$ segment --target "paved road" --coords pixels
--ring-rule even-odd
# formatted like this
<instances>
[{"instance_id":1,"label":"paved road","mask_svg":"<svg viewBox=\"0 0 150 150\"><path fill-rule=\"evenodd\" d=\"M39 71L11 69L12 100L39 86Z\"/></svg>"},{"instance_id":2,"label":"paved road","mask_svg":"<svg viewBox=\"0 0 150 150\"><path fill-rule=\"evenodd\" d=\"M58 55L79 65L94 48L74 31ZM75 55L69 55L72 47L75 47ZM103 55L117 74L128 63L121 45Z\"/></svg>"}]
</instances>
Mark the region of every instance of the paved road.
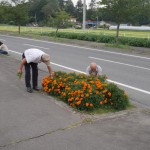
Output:
<instances>
[{"instance_id":1,"label":"paved road","mask_svg":"<svg viewBox=\"0 0 150 150\"><path fill-rule=\"evenodd\" d=\"M65 71L70 72L70 71L85 72L85 69L90 62L94 61L102 67L103 73L107 75L109 79L109 81L113 81L126 90L132 100L140 103L145 105L149 107L150 105L150 82L149 78L150 74L150 57L146 56L135 55L128 53L119 53L110 51L106 51L101 49L95 49L89 48L70 45L52 42L50 42L25 38L21 38L17 37L0 35L0 39L4 41L8 46L11 51L10 52L13 56L20 59L20 55L25 49L32 48L38 48L50 54L51 56L52 66L54 70L61 70ZM41 67L45 67L42 64Z\"/></svg>"},{"instance_id":2,"label":"paved road","mask_svg":"<svg viewBox=\"0 0 150 150\"><path fill-rule=\"evenodd\" d=\"M0 139L0 150L111 150L150 150L150 145L149 141L150 137L150 110L140 106L138 108L121 112L111 114L95 115L80 114L74 112L65 105L65 104L55 100L51 97L41 93L36 92L30 93L26 92L24 81L23 77L20 81L16 76L16 70L20 61L12 58L12 56L20 59L17 54L11 53L11 57L4 56L0 55L0 63L1 61L0 70ZM12 45L12 49L15 51L23 51L24 47L23 47L20 42ZM64 65L84 71L81 66L73 66L70 64L65 64L68 59L65 56L64 61L65 62L60 65ZM48 73L41 71L40 70L39 75L39 81ZM55 64L53 69L64 69L61 67L63 66L59 67ZM7 44L9 44L9 39L4 39ZM57 57L57 55L53 55L52 60ZM73 57L74 62L78 63L79 59L76 62ZM59 63L59 59L57 62L52 63ZM50 52L54 54L53 50ZM21 48L15 49L20 46ZM66 71L71 71L67 69ZM7 46L11 47L11 45ZM58 55L60 58L62 57Z\"/></svg>"}]
</instances>

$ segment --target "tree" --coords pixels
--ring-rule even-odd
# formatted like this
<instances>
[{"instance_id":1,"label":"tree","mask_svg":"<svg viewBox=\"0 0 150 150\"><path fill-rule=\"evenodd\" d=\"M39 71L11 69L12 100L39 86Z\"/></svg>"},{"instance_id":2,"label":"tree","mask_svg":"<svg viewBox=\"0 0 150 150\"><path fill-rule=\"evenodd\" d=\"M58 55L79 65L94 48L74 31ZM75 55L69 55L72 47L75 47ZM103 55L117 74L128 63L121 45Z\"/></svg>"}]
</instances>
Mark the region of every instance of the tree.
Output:
<instances>
[{"instance_id":1,"label":"tree","mask_svg":"<svg viewBox=\"0 0 150 150\"><path fill-rule=\"evenodd\" d=\"M53 17L54 15L58 10L59 8L59 3L58 1L60 0L29 0L30 8L30 12L29 12L31 16L35 18L35 21L40 22L44 22L46 23L52 15Z\"/></svg>"},{"instance_id":2,"label":"tree","mask_svg":"<svg viewBox=\"0 0 150 150\"><path fill-rule=\"evenodd\" d=\"M59 8L58 5L58 1L56 0L47 0L47 3L44 7L43 5L42 11L44 13L45 17L45 19L49 20L48 19L48 18L54 16L56 12L57 12Z\"/></svg>"},{"instance_id":3,"label":"tree","mask_svg":"<svg viewBox=\"0 0 150 150\"><path fill-rule=\"evenodd\" d=\"M3 2L0 2L0 23L7 23L11 20L12 16L12 13L10 12L12 7L11 4L5 1L1 1Z\"/></svg>"},{"instance_id":4,"label":"tree","mask_svg":"<svg viewBox=\"0 0 150 150\"><path fill-rule=\"evenodd\" d=\"M119 32L120 24L122 23L126 23L130 21L132 21L130 20L134 18L132 17L136 15L136 13L138 14L141 2L141 0L101 0L99 3L99 4L104 6L105 7L101 8L104 12L111 15L117 24L116 38L116 42L118 45Z\"/></svg>"},{"instance_id":5,"label":"tree","mask_svg":"<svg viewBox=\"0 0 150 150\"><path fill-rule=\"evenodd\" d=\"M23 4L27 1L25 0L11 0L15 5L22 4Z\"/></svg>"},{"instance_id":6,"label":"tree","mask_svg":"<svg viewBox=\"0 0 150 150\"><path fill-rule=\"evenodd\" d=\"M65 4L65 11L72 16L75 16L75 8L73 3L72 0L67 0Z\"/></svg>"},{"instance_id":7,"label":"tree","mask_svg":"<svg viewBox=\"0 0 150 150\"><path fill-rule=\"evenodd\" d=\"M58 13L57 11L55 18L53 18L54 25L56 26L56 35L57 35L59 27L60 28L66 26L66 25L68 22L70 17L69 14L64 11L59 11Z\"/></svg>"},{"instance_id":8,"label":"tree","mask_svg":"<svg viewBox=\"0 0 150 150\"><path fill-rule=\"evenodd\" d=\"M60 10L64 10L65 4L65 0L58 0L58 5Z\"/></svg>"},{"instance_id":9,"label":"tree","mask_svg":"<svg viewBox=\"0 0 150 150\"><path fill-rule=\"evenodd\" d=\"M87 11L87 16L88 20L97 20L98 16L98 14L96 6L96 0L91 0L90 4L89 5L89 9Z\"/></svg>"},{"instance_id":10,"label":"tree","mask_svg":"<svg viewBox=\"0 0 150 150\"><path fill-rule=\"evenodd\" d=\"M91 1L89 5L89 9L93 9L92 10L96 8L96 0L91 0Z\"/></svg>"},{"instance_id":11,"label":"tree","mask_svg":"<svg viewBox=\"0 0 150 150\"><path fill-rule=\"evenodd\" d=\"M139 25L143 25L150 24L150 10L149 12L150 8L150 0L143 0L141 1L140 14L136 16L135 17L136 21Z\"/></svg>"},{"instance_id":12,"label":"tree","mask_svg":"<svg viewBox=\"0 0 150 150\"><path fill-rule=\"evenodd\" d=\"M32 22L39 22L45 19L45 16L42 10L43 8L47 3L47 1L45 0L29 0L29 7L30 5L29 10L30 18L32 18Z\"/></svg>"},{"instance_id":13,"label":"tree","mask_svg":"<svg viewBox=\"0 0 150 150\"><path fill-rule=\"evenodd\" d=\"M27 9L28 5L27 3L22 3L24 4L18 4L12 8L12 12L14 16L13 17L15 22L18 26L18 31L20 35L20 26L26 23L27 23L28 15Z\"/></svg>"},{"instance_id":14,"label":"tree","mask_svg":"<svg viewBox=\"0 0 150 150\"><path fill-rule=\"evenodd\" d=\"M83 4L81 0L78 0L76 6L76 16L78 21L82 22L83 14Z\"/></svg>"}]
</instances>

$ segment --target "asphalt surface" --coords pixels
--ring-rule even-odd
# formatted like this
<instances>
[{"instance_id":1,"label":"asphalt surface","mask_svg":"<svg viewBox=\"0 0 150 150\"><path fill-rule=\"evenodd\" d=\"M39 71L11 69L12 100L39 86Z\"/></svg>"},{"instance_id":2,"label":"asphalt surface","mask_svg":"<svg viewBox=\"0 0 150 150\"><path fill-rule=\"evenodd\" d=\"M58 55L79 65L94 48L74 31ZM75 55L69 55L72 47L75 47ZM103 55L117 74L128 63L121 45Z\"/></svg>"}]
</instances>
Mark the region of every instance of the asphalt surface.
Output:
<instances>
[{"instance_id":1,"label":"asphalt surface","mask_svg":"<svg viewBox=\"0 0 150 150\"><path fill-rule=\"evenodd\" d=\"M82 114L75 112L70 108L64 104L41 92L27 93L25 88L24 81L24 75L20 81L16 75L16 71L20 62L11 56L8 57L0 55L0 63L1 61L0 70L0 138L0 149L3 150L111 150L150 150L150 109L144 107L139 105L134 109L111 114L95 115L90 115ZM39 70L39 86L42 79L47 73Z\"/></svg>"},{"instance_id":2,"label":"asphalt surface","mask_svg":"<svg viewBox=\"0 0 150 150\"><path fill-rule=\"evenodd\" d=\"M146 52L143 57L141 54L134 54L122 52L108 51L101 49L94 49L85 47L63 44L59 43L36 40L26 38L22 38L10 36L0 35L0 39L4 41L8 46L10 50L10 55L11 55L18 59L22 59L20 55L25 49L32 48L38 48L42 50L51 55L51 58L53 70L60 70L68 72L76 71L79 72L85 72L86 67L92 62L94 61L101 66L103 70L103 74L107 74L109 81L112 81L116 83L127 92L131 100L135 101L144 105L150 107L150 82L149 78L150 72L150 55L146 55ZM45 70L45 68L42 64L41 68Z\"/></svg>"}]
</instances>

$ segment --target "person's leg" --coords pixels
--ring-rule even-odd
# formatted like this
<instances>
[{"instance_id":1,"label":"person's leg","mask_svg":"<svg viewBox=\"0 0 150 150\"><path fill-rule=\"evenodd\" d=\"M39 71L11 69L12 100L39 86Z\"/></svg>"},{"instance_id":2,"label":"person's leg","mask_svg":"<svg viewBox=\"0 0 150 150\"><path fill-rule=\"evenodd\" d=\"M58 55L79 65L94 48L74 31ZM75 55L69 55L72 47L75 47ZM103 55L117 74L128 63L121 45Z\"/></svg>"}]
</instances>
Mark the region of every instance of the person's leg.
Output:
<instances>
[{"instance_id":1,"label":"person's leg","mask_svg":"<svg viewBox=\"0 0 150 150\"><path fill-rule=\"evenodd\" d=\"M38 90L39 90L38 87L38 64L36 63L31 63L32 69L32 77L33 89Z\"/></svg>"},{"instance_id":2,"label":"person's leg","mask_svg":"<svg viewBox=\"0 0 150 150\"><path fill-rule=\"evenodd\" d=\"M27 62L25 65L25 79L26 87L31 87L30 81L31 79L30 67L30 63L28 64Z\"/></svg>"},{"instance_id":3,"label":"person's leg","mask_svg":"<svg viewBox=\"0 0 150 150\"><path fill-rule=\"evenodd\" d=\"M31 78L30 67L30 63L27 63L24 65L25 69L25 82L27 89L28 92L31 93L32 93L31 85L30 82ZM22 59L26 58L25 57L24 52L22 55Z\"/></svg>"},{"instance_id":4,"label":"person's leg","mask_svg":"<svg viewBox=\"0 0 150 150\"><path fill-rule=\"evenodd\" d=\"M3 50L0 50L0 54L8 55L8 52Z\"/></svg>"}]
</instances>

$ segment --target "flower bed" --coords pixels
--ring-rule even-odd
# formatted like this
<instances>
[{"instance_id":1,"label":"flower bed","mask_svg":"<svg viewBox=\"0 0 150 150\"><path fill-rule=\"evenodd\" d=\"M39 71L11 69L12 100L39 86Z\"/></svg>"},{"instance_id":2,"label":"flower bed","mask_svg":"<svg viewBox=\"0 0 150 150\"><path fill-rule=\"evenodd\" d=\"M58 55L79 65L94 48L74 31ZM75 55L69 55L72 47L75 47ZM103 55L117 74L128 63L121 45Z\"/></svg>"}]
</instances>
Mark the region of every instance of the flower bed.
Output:
<instances>
[{"instance_id":1,"label":"flower bed","mask_svg":"<svg viewBox=\"0 0 150 150\"><path fill-rule=\"evenodd\" d=\"M45 77L42 81L43 90L46 92L50 95L60 97L58 98L62 100L65 102L70 105L70 106L79 110L84 110L91 111L95 109L110 109L121 110L126 109L129 103L128 97L124 91L120 89L116 85L112 83L108 83L106 80L106 76L104 75L100 76L96 78L93 76L87 76L83 74L70 73L68 74L64 72L55 72L52 80L50 77Z\"/></svg>"}]
</instances>

